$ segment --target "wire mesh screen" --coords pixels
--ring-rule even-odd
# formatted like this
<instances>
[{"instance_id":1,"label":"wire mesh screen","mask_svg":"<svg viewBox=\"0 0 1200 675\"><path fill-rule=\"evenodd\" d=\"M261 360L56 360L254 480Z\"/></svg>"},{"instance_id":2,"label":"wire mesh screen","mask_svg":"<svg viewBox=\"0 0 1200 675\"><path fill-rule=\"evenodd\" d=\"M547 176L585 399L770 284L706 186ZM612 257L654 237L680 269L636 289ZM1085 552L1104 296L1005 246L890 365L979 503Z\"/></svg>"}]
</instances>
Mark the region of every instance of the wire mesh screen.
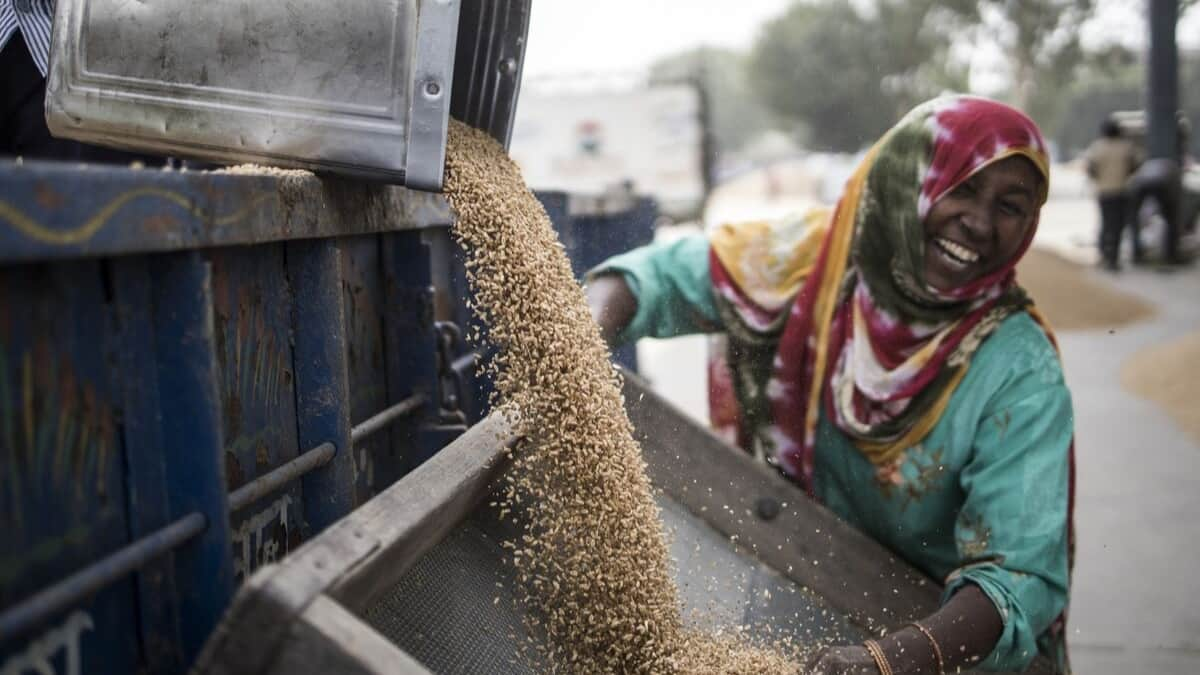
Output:
<instances>
[{"instance_id":1,"label":"wire mesh screen","mask_svg":"<svg viewBox=\"0 0 1200 675\"><path fill-rule=\"evenodd\" d=\"M512 567L502 564L503 554L497 536L470 519L426 554L395 586L380 596L365 612L365 618L374 628L433 672L461 674L534 673L549 670L532 661L529 638L514 597ZM823 605L820 599L740 550L736 546L670 499L660 498L660 509L670 542L686 622L712 630L739 629L753 641L764 643L782 634L804 643L814 640L858 641L866 637L841 614Z\"/></svg>"},{"instance_id":2,"label":"wire mesh screen","mask_svg":"<svg viewBox=\"0 0 1200 675\"><path fill-rule=\"evenodd\" d=\"M753 642L767 643L776 636L786 635L803 644L816 641L857 642L867 637L841 613L827 606L816 596L756 559L671 500L660 497L659 506L668 535L685 622L711 630L728 630L738 628Z\"/></svg>"},{"instance_id":3,"label":"wire mesh screen","mask_svg":"<svg viewBox=\"0 0 1200 675\"><path fill-rule=\"evenodd\" d=\"M392 588L367 609L364 617L374 628L435 673L475 674L508 673L534 673L542 671L522 651L522 645L529 645L528 632L517 609L511 566L501 564L502 550L497 540L469 521L458 528L431 550Z\"/></svg>"}]
</instances>

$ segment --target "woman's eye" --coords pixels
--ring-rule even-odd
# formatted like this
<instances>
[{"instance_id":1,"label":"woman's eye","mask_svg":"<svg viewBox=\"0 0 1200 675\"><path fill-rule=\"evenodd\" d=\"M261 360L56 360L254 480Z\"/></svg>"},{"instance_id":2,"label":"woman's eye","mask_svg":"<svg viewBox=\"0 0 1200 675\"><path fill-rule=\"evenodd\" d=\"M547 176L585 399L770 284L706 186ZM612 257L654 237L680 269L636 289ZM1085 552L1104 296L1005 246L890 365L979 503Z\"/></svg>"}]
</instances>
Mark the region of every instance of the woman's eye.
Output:
<instances>
[{"instance_id":1,"label":"woman's eye","mask_svg":"<svg viewBox=\"0 0 1200 675\"><path fill-rule=\"evenodd\" d=\"M1001 212L1007 215L1017 217L1023 217L1025 214L1025 210L1023 206L1019 204L1011 202L1001 202L1000 206Z\"/></svg>"}]
</instances>

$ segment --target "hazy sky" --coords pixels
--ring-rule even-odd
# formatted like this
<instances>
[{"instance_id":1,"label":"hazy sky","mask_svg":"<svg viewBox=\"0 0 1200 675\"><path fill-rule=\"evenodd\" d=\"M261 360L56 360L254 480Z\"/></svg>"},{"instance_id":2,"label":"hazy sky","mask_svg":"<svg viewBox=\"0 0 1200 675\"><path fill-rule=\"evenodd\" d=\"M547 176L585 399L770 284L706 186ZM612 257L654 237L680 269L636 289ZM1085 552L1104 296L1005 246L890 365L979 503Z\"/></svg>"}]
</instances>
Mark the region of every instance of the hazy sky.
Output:
<instances>
[{"instance_id":1,"label":"hazy sky","mask_svg":"<svg viewBox=\"0 0 1200 675\"><path fill-rule=\"evenodd\" d=\"M792 0L567 0L534 0L524 76L531 80L559 75L630 73L643 69L659 57L700 45L722 46L743 49L750 47L763 22L784 12ZM1100 9L1095 19L1084 30L1085 42L1092 43L1116 40L1135 46L1145 43L1145 29L1141 14L1147 0L1099 0ZM1193 9L1178 26L1177 33L1181 44L1200 47L1200 9Z\"/></svg>"},{"instance_id":2,"label":"hazy sky","mask_svg":"<svg viewBox=\"0 0 1200 675\"><path fill-rule=\"evenodd\" d=\"M748 49L763 22L780 14L791 4L789 0L605 0L533 0L524 77L535 78L548 75L591 73L622 73L644 68L659 57L704 44Z\"/></svg>"}]
</instances>

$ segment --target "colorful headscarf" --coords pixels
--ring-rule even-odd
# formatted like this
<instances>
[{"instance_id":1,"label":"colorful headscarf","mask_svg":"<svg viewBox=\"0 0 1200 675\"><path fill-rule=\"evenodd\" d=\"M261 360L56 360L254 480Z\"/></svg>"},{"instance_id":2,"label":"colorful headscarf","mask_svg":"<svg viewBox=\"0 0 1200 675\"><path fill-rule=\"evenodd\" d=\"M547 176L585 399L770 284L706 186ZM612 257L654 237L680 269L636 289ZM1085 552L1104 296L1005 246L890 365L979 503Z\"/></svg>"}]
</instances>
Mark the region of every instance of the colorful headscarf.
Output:
<instances>
[{"instance_id":1,"label":"colorful headscarf","mask_svg":"<svg viewBox=\"0 0 1200 675\"><path fill-rule=\"evenodd\" d=\"M1049 176L1046 146L1035 124L1018 110L987 99L959 96L935 99L912 110L872 148L855 171L835 209L783 224L762 223L720 228L712 237L712 275L718 307L729 330L734 385L741 400L738 440L766 445L768 457L811 492L815 433L821 405L825 405L831 422L848 435L872 462L882 466L925 436L936 424L980 343L1010 314L1030 305L1025 293L1015 284L1015 266L1031 242L1037 225L1036 216L1017 254L1002 268L961 288L942 293L924 281L925 216L939 199L982 168L1011 156L1026 157L1042 176L1038 207L1046 200Z\"/></svg>"}]
</instances>

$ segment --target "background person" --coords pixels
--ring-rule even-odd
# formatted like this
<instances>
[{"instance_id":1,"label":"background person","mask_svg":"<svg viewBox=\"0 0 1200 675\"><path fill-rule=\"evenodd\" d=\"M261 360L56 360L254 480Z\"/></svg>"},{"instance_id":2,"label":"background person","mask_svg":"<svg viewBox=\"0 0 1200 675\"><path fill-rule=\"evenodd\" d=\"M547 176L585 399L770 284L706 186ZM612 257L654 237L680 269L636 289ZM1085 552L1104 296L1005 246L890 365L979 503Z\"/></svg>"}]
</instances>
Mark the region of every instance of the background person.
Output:
<instances>
[{"instance_id":1,"label":"background person","mask_svg":"<svg viewBox=\"0 0 1200 675\"><path fill-rule=\"evenodd\" d=\"M1144 258L1139 229L1129 193L1129 180L1139 164L1138 150L1131 140L1123 136L1119 123L1110 117L1101 124L1101 136L1090 145L1085 156L1088 175L1094 183L1101 217L1101 224L1099 241L1103 267L1112 271L1120 270L1119 251L1124 228L1128 225L1131 231L1134 261L1139 262Z\"/></svg>"}]
</instances>

